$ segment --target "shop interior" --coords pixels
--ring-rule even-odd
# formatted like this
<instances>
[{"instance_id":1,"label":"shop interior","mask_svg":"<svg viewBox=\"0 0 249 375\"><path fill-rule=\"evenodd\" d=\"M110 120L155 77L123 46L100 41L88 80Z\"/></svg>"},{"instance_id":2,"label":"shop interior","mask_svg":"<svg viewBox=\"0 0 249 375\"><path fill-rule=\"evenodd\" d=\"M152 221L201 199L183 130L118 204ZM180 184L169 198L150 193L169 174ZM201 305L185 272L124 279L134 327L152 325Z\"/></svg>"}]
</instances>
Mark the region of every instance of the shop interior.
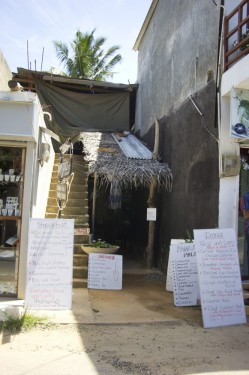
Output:
<instances>
[{"instance_id":1,"label":"shop interior","mask_svg":"<svg viewBox=\"0 0 249 375\"><path fill-rule=\"evenodd\" d=\"M246 241L244 231L244 219L241 211L239 209L238 220L238 247L242 278L248 280L249 278L249 273L247 257L246 246ZM240 182L239 190L239 197L242 197L245 192L246 194L249 190L249 148L241 148L240 154L241 158Z\"/></svg>"},{"instance_id":2,"label":"shop interior","mask_svg":"<svg viewBox=\"0 0 249 375\"><path fill-rule=\"evenodd\" d=\"M23 178L25 151L21 148L0 146L0 296L17 296L17 290L18 269L19 251L19 246L21 222L22 196L23 192Z\"/></svg>"}]
</instances>

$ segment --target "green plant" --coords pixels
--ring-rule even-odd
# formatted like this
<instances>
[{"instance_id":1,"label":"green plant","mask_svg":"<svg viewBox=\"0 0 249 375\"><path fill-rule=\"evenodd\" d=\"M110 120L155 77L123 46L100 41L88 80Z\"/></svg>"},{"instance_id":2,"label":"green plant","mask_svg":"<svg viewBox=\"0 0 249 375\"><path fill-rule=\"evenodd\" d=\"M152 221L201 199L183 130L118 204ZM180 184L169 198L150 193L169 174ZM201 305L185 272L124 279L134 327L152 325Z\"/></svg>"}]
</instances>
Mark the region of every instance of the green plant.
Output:
<instances>
[{"instance_id":1,"label":"green plant","mask_svg":"<svg viewBox=\"0 0 249 375\"><path fill-rule=\"evenodd\" d=\"M90 243L86 245L90 247L101 248L108 248L113 247L116 245L112 245L104 241L100 240L96 241L93 241Z\"/></svg>"},{"instance_id":2,"label":"green plant","mask_svg":"<svg viewBox=\"0 0 249 375\"><path fill-rule=\"evenodd\" d=\"M187 238L185 239L185 243L193 243L194 242L193 237L193 235L192 237L190 233L187 229L186 233L187 231Z\"/></svg>"},{"instance_id":3,"label":"green plant","mask_svg":"<svg viewBox=\"0 0 249 375\"><path fill-rule=\"evenodd\" d=\"M5 320L0 322L0 331L7 330L11 332L11 333L15 333L23 331L27 331L30 330L40 324L44 324L45 323L46 325L50 324L47 317L41 317L31 314L26 311L20 316L8 315L6 312L6 318Z\"/></svg>"}]
</instances>

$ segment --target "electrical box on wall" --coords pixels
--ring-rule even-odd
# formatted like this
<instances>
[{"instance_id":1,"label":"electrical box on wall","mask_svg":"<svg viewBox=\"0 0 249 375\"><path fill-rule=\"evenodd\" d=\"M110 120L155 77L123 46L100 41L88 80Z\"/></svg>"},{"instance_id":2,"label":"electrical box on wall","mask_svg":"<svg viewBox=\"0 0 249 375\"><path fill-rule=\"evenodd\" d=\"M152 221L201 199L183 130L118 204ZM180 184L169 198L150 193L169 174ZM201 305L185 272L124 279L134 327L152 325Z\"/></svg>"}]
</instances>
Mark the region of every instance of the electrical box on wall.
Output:
<instances>
[{"instance_id":1,"label":"electrical box on wall","mask_svg":"<svg viewBox=\"0 0 249 375\"><path fill-rule=\"evenodd\" d=\"M239 155L223 154L222 157L222 167L221 176L226 177L233 176L237 176L240 172L241 165L240 161L240 157Z\"/></svg>"}]
</instances>

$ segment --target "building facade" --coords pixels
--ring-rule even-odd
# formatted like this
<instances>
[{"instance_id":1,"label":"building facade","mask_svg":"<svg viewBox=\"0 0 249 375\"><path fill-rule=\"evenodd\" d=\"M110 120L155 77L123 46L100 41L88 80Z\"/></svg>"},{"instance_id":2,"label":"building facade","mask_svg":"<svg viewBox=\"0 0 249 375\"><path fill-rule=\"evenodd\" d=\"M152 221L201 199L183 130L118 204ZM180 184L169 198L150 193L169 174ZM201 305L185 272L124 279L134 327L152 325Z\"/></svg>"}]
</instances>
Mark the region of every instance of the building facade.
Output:
<instances>
[{"instance_id":1,"label":"building facade","mask_svg":"<svg viewBox=\"0 0 249 375\"><path fill-rule=\"evenodd\" d=\"M240 170L235 168L229 173L224 168L224 163L237 163L241 145L236 138L230 136L230 95L232 86L246 89L248 56L243 55L225 71L224 47L225 33L230 33L234 25L230 25L229 32L225 27L227 23L227 16L238 6L243 5L242 14L248 15L248 1L209 1L187 0L183 2L154 0L148 13L134 46L138 53L138 79L139 87L137 97L135 131L153 148L155 117L160 121L160 152L162 160L168 163L172 170L174 179L172 193L159 193L157 205L160 209L155 256L155 264L166 271L170 239L191 237L193 229L224 227L232 227L238 232L239 225L238 206L240 191ZM238 36L245 31L247 25L245 21L242 31L238 31ZM229 40L232 49L235 41Z\"/></svg>"}]
</instances>

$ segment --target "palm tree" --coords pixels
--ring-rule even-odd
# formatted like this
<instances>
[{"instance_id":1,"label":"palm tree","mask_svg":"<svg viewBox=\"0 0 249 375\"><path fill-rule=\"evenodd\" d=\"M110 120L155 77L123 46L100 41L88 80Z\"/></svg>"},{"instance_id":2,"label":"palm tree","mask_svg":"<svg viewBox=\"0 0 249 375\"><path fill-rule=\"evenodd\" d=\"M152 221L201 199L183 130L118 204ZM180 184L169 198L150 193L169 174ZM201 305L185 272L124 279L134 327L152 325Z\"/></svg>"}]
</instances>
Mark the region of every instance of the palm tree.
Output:
<instances>
[{"instance_id":1,"label":"palm tree","mask_svg":"<svg viewBox=\"0 0 249 375\"><path fill-rule=\"evenodd\" d=\"M58 57L62 63L64 63L67 71L67 75L73 78L82 78L101 81L105 81L108 77L112 77L114 73L112 71L115 65L121 61L121 55L119 54L113 55L119 50L120 46L112 46L105 52L102 47L106 40L103 36L96 39L94 37L95 28L91 33L83 33L77 30L75 38L70 44L73 52L72 57L69 57L69 50L68 46L60 41L53 41L54 46Z\"/></svg>"}]
</instances>

